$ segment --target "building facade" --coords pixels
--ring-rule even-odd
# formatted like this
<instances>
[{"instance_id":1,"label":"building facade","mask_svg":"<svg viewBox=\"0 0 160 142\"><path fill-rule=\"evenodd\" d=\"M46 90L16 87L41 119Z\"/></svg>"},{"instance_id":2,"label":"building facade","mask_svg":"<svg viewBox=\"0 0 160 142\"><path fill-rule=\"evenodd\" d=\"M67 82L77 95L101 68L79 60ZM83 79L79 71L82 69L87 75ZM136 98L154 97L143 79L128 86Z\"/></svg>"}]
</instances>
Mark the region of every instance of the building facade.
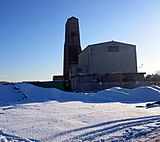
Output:
<instances>
[{"instance_id":1,"label":"building facade","mask_svg":"<svg viewBox=\"0 0 160 142\"><path fill-rule=\"evenodd\" d=\"M103 43L95 44L87 46L87 48L83 50L83 52L79 54L79 60L78 65L83 67L86 68L86 69L87 72L84 73L89 73L91 74L95 73L99 74L112 73L118 72L119 73L137 73L137 65L136 50L136 46L134 45L123 43L112 41L111 42L107 42Z\"/></svg>"},{"instance_id":2,"label":"building facade","mask_svg":"<svg viewBox=\"0 0 160 142\"><path fill-rule=\"evenodd\" d=\"M142 85L144 81L144 74L146 73L137 73L137 68L136 45L128 44L120 42L113 41L109 41L109 42L100 43L87 46L79 55L78 61L78 65L73 67L71 71L71 82L72 90L83 91L97 91L115 86L125 87L128 88L132 88L137 87Z\"/></svg>"}]
</instances>

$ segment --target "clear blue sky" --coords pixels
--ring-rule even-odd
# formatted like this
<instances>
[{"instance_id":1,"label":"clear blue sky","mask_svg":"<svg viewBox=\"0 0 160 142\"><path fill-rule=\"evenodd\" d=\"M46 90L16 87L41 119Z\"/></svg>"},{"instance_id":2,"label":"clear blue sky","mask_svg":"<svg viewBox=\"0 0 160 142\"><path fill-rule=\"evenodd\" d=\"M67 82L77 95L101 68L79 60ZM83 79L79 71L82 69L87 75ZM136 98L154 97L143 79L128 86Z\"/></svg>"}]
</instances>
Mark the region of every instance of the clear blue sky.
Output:
<instances>
[{"instance_id":1,"label":"clear blue sky","mask_svg":"<svg viewBox=\"0 0 160 142\"><path fill-rule=\"evenodd\" d=\"M135 44L137 45L137 50L138 68L143 63L143 68L139 68L139 72L155 73L156 70L160 70L160 63L159 65L160 57L160 0L0 0L0 80L16 81L29 80L51 80L54 74L62 74L63 70L63 57L64 35L64 26L67 19L72 16L79 18L82 50L89 44L103 42L113 40Z\"/></svg>"}]
</instances>

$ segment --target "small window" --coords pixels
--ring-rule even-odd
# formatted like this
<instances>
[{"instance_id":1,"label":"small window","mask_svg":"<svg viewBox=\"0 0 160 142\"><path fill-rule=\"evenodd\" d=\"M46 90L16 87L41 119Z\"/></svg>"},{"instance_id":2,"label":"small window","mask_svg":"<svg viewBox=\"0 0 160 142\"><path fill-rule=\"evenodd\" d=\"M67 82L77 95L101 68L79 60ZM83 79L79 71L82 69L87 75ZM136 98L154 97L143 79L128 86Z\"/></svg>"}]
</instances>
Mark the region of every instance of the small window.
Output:
<instances>
[{"instance_id":1,"label":"small window","mask_svg":"<svg viewBox=\"0 0 160 142\"><path fill-rule=\"evenodd\" d=\"M80 69L79 67L77 70L78 73L81 73L82 71L81 67Z\"/></svg>"},{"instance_id":2,"label":"small window","mask_svg":"<svg viewBox=\"0 0 160 142\"><path fill-rule=\"evenodd\" d=\"M108 46L108 52L119 52L119 47L117 46Z\"/></svg>"}]
</instances>

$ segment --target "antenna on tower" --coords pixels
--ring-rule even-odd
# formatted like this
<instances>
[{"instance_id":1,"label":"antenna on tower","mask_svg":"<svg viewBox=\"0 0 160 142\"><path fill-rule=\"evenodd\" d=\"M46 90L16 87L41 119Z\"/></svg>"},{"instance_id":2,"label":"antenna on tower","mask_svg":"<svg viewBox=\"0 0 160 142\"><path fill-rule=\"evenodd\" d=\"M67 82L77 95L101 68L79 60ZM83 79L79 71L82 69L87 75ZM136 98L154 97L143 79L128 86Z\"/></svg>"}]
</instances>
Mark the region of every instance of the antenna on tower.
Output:
<instances>
[{"instance_id":1,"label":"antenna on tower","mask_svg":"<svg viewBox=\"0 0 160 142\"><path fill-rule=\"evenodd\" d=\"M143 65L142 63L140 67L138 67L139 69L143 67Z\"/></svg>"}]
</instances>

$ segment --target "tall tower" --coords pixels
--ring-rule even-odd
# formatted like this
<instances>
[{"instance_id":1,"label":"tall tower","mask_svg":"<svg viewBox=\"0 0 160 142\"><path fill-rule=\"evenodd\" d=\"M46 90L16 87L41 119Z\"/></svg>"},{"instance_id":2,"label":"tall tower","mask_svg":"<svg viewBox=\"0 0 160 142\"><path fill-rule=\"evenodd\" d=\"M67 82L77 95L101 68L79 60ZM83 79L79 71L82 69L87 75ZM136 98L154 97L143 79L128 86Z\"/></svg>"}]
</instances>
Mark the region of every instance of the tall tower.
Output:
<instances>
[{"instance_id":1,"label":"tall tower","mask_svg":"<svg viewBox=\"0 0 160 142\"><path fill-rule=\"evenodd\" d=\"M64 89L67 90L71 90L70 77L70 71L73 66L78 64L78 56L81 51L80 41L80 37L79 28L78 19L74 17L72 17L68 19L65 26L65 35L64 52L64 66L63 70L64 80Z\"/></svg>"}]
</instances>

